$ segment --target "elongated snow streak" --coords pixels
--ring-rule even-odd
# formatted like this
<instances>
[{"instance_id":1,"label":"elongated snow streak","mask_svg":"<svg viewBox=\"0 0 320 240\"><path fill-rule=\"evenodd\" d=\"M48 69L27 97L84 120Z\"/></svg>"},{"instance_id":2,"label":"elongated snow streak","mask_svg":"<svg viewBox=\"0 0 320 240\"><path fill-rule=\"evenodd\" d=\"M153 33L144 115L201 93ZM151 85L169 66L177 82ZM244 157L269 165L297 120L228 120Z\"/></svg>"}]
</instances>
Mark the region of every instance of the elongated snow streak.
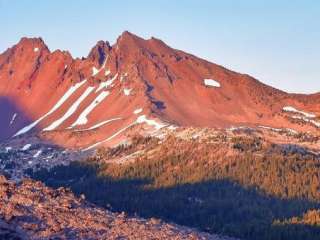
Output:
<instances>
[{"instance_id":1,"label":"elongated snow streak","mask_svg":"<svg viewBox=\"0 0 320 240\"><path fill-rule=\"evenodd\" d=\"M320 121L316 121L312 119L306 118L308 117L300 116L292 116L293 119L298 119L308 123L310 123L317 127L318 128L320 128Z\"/></svg>"},{"instance_id":2,"label":"elongated snow streak","mask_svg":"<svg viewBox=\"0 0 320 240\"><path fill-rule=\"evenodd\" d=\"M42 152L42 150L38 150L33 156L33 158L35 158L39 157Z\"/></svg>"},{"instance_id":3,"label":"elongated snow streak","mask_svg":"<svg viewBox=\"0 0 320 240\"><path fill-rule=\"evenodd\" d=\"M88 87L85 91L73 104L62 117L55 121L50 125L44 129L42 130L45 131L50 131L55 129L56 128L72 115L77 109L83 100L93 91L95 87Z\"/></svg>"},{"instance_id":4,"label":"elongated snow streak","mask_svg":"<svg viewBox=\"0 0 320 240\"><path fill-rule=\"evenodd\" d=\"M298 132L292 129L288 128L283 128L285 129L281 128L275 128L267 126L259 125L261 126L257 126L260 128L273 131L276 132L280 132L284 131L288 132L292 134L297 134Z\"/></svg>"},{"instance_id":5,"label":"elongated snow streak","mask_svg":"<svg viewBox=\"0 0 320 240\"><path fill-rule=\"evenodd\" d=\"M141 108L137 108L139 109L134 110L133 114L134 112L134 114L138 114L142 112L144 110Z\"/></svg>"},{"instance_id":6,"label":"elongated snow streak","mask_svg":"<svg viewBox=\"0 0 320 240\"><path fill-rule=\"evenodd\" d=\"M117 118L110 119L99 123L89 128L83 129L79 129L73 130L76 132L88 131L96 129L108 123L114 121L123 119L121 117L117 117Z\"/></svg>"},{"instance_id":7,"label":"elongated snow streak","mask_svg":"<svg viewBox=\"0 0 320 240\"><path fill-rule=\"evenodd\" d=\"M23 151L24 151L28 150L31 146L31 144L27 144L25 145L20 149Z\"/></svg>"},{"instance_id":8,"label":"elongated snow streak","mask_svg":"<svg viewBox=\"0 0 320 240\"><path fill-rule=\"evenodd\" d=\"M138 123L136 122L135 122L121 129L106 139L102 141L96 143L82 150L83 151L87 151L96 147L101 144L113 139L114 138L120 134L125 131L129 128Z\"/></svg>"},{"instance_id":9,"label":"elongated snow streak","mask_svg":"<svg viewBox=\"0 0 320 240\"><path fill-rule=\"evenodd\" d=\"M95 92L98 92L104 88L108 88L108 86L112 85L112 84L117 77L118 77L118 72L114 77L104 82L101 82L99 86L96 90Z\"/></svg>"},{"instance_id":10,"label":"elongated snow streak","mask_svg":"<svg viewBox=\"0 0 320 240\"><path fill-rule=\"evenodd\" d=\"M295 108L291 106L285 106L284 108L283 106L283 111L290 112L298 113L299 114L303 115L308 118L314 118L317 116L314 114L305 112L298 110Z\"/></svg>"},{"instance_id":11,"label":"elongated snow streak","mask_svg":"<svg viewBox=\"0 0 320 240\"><path fill-rule=\"evenodd\" d=\"M67 91L60 99L51 109L51 110L41 117L32 123L26 126L13 135L13 137L23 134L29 131L33 128L41 121L48 116L54 112L63 105L63 104L72 94L86 82L86 80L84 80L70 87Z\"/></svg>"},{"instance_id":12,"label":"elongated snow streak","mask_svg":"<svg viewBox=\"0 0 320 240\"><path fill-rule=\"evenodd\" d=\"M146 125L154 126L156 130L158 130L168 125L158 123L154 120L151 120L147 119L145 115L140 115L134 122L127 126L121 129L115 133L111 136L104 140L96 143L82 150L83 151L87 151L96 147L101 144L106 142L112 139L128 129L129 128L137 124L144 123L148 124Z\"/></svg>"},{"instance_id":13,"label":"elongated snow streak","mask_svg":"<svg viewBox=\"0 0 320 240\"><path fill-rule=\"evenodd\" d=\"M76 126L77 125L83 125L87 123L88 121L87 116L93 111L95 107L103 101L110 93L109 91L105 91L101 92L87 108L82 112L78 118L71 126L72 127Z\"/></svg>"},{"instance_id":14,"label":"elongated snow streak","mask_svg":"<svg viewBox=\"0 0 320 240\"><path fill-rule=\"evenodd\" d=\"M12 125L17 116L17 113L14 113L10 122L10 125Z\"/></svg>"},{"instance_id":15,"label":"elongated snow streak","mask_svg":"<svg viewBox=\"0 0 320 240\"><path fill-rule=\"evenodd\" d=\"M204 83L206 86L215 87L220 87L221 86L219 82L215 80L211 79L204 79Z\"/></svg>"}]
</instances>

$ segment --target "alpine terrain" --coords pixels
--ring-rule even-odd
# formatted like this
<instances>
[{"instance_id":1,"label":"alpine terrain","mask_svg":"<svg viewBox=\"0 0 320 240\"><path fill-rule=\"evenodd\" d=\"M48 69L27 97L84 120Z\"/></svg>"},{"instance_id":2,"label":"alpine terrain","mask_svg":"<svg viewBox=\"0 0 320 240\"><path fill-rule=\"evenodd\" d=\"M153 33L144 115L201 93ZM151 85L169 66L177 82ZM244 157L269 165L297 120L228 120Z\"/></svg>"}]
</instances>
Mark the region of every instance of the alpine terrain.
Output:
<instances>
[{"instance_id":1,"label":"alpine terrain","mask_svg":"<svg viewBox=\"0 0 320 240\"><path fill-rule=\"evenodd\" d=\"M179 50L173 49L157 38L144 39L126 31L121 34L113 45L99 40L86 57L74 59L69 52L60 50L50 51L41 38L23 38L0 55L0 174L0 238L7 239L319 239L320 227L320 94L292 94L273 88L246 74L238 73Z\"/></svg>"}]
</instances>

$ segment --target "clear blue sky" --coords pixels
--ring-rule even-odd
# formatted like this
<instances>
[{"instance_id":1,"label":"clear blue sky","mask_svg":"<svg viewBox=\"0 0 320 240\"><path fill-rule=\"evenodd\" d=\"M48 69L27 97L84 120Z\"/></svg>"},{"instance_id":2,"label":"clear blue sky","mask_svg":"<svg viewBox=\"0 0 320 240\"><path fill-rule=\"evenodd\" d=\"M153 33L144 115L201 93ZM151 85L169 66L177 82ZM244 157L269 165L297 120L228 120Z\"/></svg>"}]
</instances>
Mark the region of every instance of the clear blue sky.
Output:
<instances>
[{"instance_id":1,"label":"clear blue sky","mask_svg":"<svg viewBox=\"0 0 320 240\"><path fill-rule=\"evenodd\" d=\"M272 0L266 1L260 0L222 0L218 1L210 0L104 0L56 0L52 1L36 0L0 0L0 52L14 44L23 36L41 36L45 41L51 50L60 49L69 50L74 57L86 56L91 47L100 39L114 42L118 35L127 30L146 38L154 36L163 40L171 46L191 53L234 70L252 75L263 82L278 88L292 92L298 92L311 93L320 91L320 1L314 0Z\"/></svg>"}]
</instances>

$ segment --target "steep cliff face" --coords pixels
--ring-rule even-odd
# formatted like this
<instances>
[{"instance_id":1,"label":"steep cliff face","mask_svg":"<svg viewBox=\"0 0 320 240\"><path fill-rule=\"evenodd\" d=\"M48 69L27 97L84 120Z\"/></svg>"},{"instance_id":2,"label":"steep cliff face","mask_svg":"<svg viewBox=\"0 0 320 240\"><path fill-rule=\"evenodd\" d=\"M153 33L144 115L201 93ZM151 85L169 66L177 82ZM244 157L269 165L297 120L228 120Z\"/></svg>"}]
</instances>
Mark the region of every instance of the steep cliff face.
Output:
<instances>
[{"instance_id":1,"label":"steep cliff face","mask_svg":"<svg viewBox=\"0 0 320 240\"><path fill-rule=\"evenodd\" d=\"M75 59L67 52L57 50L52 53L40 38L24 38L17 44L0 55L0 124L1 129L0 140L37 134L62 146L87 148L116 143L125 139L124 135L135 129L153 132L166 125L209 127L217 127L221 128L244 125L253 127L261 125L276 128L288 128L298 131L309 131L318 132L320 125L320 105L319 94L309 95L299 95L289 94L266 85L247 75L237 73L178 50L172 49L160 40L153 38L146 40L125 31L111 47L108 42L100 41L92 49L87 58Z\"/></svg>"}]
</instances>

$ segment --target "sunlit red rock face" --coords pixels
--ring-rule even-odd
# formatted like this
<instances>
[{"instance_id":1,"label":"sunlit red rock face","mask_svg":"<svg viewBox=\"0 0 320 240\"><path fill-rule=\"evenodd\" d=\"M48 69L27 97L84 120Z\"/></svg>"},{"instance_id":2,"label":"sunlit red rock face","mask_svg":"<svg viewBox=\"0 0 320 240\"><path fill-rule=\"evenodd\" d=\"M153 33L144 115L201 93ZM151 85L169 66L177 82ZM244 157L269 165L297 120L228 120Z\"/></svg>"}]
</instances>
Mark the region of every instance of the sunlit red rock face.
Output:
<instances>
[{"instance_id":1,"label":"sunlit red rock face","mask_svg":"<svg viewBox=\"0 0 320 240\"><path fill-rule=\"evenodd\" d=\"M68 52L58 50L51 52L41 39L24 38L17 44L0 55L0 140L37 134L58 144L68 147L84 147L97 146L119 142L132 127L140 129L142 125L147 126L149 130L156 130L165 124L183 126L211 127L252 126L264 126L276 128L288 128L300 131L318 132L320 128L320 94L307 95L289 94L266 85L247 75L237 73L178 50L172 49L160 40L153 38L145 40L125 31L111 47L108 42L99 41L86 58L74 60Z\"/></svg>"}]
</instances>

